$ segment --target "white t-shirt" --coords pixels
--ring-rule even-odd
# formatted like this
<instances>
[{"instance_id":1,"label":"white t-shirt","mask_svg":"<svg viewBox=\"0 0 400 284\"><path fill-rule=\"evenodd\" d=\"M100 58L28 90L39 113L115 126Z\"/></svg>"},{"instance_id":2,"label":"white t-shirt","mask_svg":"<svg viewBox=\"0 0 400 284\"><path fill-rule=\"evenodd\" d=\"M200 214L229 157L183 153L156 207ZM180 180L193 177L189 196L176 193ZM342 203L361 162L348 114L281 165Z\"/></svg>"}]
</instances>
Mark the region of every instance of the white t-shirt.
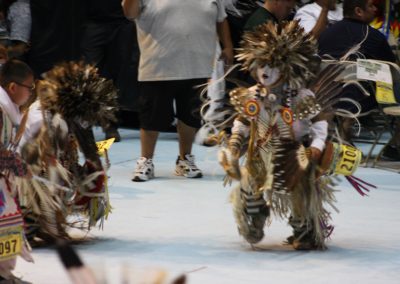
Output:
<instances>
[{"instance_id":1,"label":"white t-shirt","mask_svg":"<svg viewBox=\"0 0 400 284\"><path fill-rule=\"evenodd\" d=\"M136 19L138 41L141 54L139 66L139 81L154 81L177 80L200 78L208 78L211 76L216 48L216 43L218 39L216 27L217 22L221 22L227 17L221 0L142 0L143 5L140 16Z\"/></svg>"},{"instance_id":2,"label":"white t-shirt","mask_svg":"<svg viewBox=\"0 0 400 284\"><path fill-rule=\"evenodd\" d=\"M312 3L304 6L297 11L294 20L300 20L299 24L302 26L307 33L311 31L315 25L323 8L316 3ZM342 6L336 5L336 9L328 12L328 19L329 25L339 21L343 19L343 11Z\"/></svg>"},{"instance_id":3,"label":"white t-shirt","mask_svg":"<svg viewBox=\"0 0 400 284\"><path fill-rule=\"evenodd\" d=\"M32 21L31 17L30 0L18 0L10 6L7 19L9 23L9 36L10 40L16 40L21 41L25 43L29 43L31 30Z\"/></svg>"}]
</instances>

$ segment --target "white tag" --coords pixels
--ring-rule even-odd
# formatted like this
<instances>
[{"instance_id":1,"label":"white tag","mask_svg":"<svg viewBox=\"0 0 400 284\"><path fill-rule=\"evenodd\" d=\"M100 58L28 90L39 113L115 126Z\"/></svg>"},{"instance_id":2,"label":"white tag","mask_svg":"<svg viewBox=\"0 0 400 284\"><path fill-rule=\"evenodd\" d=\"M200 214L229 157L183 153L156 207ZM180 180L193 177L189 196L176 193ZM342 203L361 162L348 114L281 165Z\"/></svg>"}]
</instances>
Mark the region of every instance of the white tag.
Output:
<instances>
[{"instance_id":1,"label":"white tag","mask_svg":"<svg viewBox=\"0 0 400 284\"><path fill-rule=\"evenodd\" d=\"M371 60L363 59L357 59L357 78L359 79L384 82L391 85L392 83L392 76L390 70L390 66L387 64Z\"/></svg>"}]
</instances>

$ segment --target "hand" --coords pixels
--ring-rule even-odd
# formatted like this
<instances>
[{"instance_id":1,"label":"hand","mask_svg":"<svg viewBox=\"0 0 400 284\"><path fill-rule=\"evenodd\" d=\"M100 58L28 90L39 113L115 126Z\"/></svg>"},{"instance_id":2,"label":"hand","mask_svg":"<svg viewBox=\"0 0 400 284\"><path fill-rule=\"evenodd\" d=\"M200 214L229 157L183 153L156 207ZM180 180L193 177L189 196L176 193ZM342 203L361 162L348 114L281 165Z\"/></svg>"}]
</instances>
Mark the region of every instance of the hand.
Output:
<instances>
[{"instance_id":1,"label":"hand","mask_svg":"<svg viewBox=\"0 0 400 284\"><path fill-rule=\"evenodd\" d=\"M29 46L27 43L23 43L22 42L15 44L7 48L9 49L7 50L10 58L13 57L19 57L23 55L28 52L29 48Z\"/></svg>"},{"instance_id":2,"label":"hand","mask_svg":"<svg viewBox=\"0 0 400 284\"><path fill-rule=\"evenodd\" d=\"M313 147L311 147L309 148L310 152L310 159L315 162L318 163L320 160L322 155L322 151L317 148Z\"/></svg>"},{"instance_id":3,"label":"hand","mask_svg":"<svg viewBox=\"0 0 400 284\"><path fill-rule=\"evenodd\" d=\"M220 59L225 61L225 65L230 66L233 64L234 60L234 55L233 48L224 48L221 52Z\"/></svg>"},{"instance_id":4,"label":"hand","mask_svg":"<svg viewBox=\"0 0 400 284\"><path fill-rule=\"evenodd\" d=\"M239 159L238 155L234 155L230 150L225 148L220 151L219 156L219 162L224 169L227 175L235 179L240 180L240 176Z\"/></svg>"},{"instance_id":5,"label":"hand","mask_svg":"<svg viewBox=\"0 0 400 284\"><path fill-rule=\"evenodd\" d=\"M320 0L319 5L324 9L331 10L335 10L336 8L336 0Z\"/></svg>"}]
</instances>

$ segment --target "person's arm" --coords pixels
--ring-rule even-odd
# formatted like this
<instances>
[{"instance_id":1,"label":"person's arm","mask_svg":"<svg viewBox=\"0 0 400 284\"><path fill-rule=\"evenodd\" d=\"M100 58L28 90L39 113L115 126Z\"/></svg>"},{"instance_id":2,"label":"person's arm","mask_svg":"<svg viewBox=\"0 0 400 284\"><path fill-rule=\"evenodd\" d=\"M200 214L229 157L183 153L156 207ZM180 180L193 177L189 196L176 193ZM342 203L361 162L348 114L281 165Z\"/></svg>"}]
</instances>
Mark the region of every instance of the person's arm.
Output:
<instances>
[{"instance_id":1,"label":"person's arm","mask_svg":"<svg viewBox=\"0 0 400 284\"><path fill-rule=\"evenodd\" d=\"M337 1L335 0L322 0L317 4L322 8L318 18L315 21L315 17L300 9L298 13L296 14L295 19L298 19L300 21L300 25L305 29L305 31L313 35L315 37L314 38L318 39L321 34L326 28L329 22L328 19L328 13L330 8L328 7L332 6L332 1Z\"/></svg>"},{"instance_id":2,"label":"person's arm","mask_svg":"<svg viewBox=\"0 0 400 284\"><path fill-rule=\"evenodd\" d=\"M321 151L324 149L326 140L328 135L328 122L325 120L320 120L313 123L310 128L311 132L312 140L311 147L317 148Z\"/></svg>"},{"instance_id":3,"label":"person's arm","mask_svg":"<svg viewBox=\"0 0 400 284\"><path fill-rule=\"evenodd\" d=\"M8 150L3 143L0 142L0 173L3 173L5 171L9 171L15 175L21 177L26 176L29 174L28 169L26 164L19 155L18 153ZM2 131L3 127L3 113L1 109L0 111L0 131Z\"/></svg>"},{"instance_id":4,"label":"person's arm","mask_svg":"<svg viewBox=\"0 0 400 284\"><path fill-rule=\"evenodd\" d=\"M317 112L316 114L310 114L313 112L308 111L309 115L308 120L309 118L311 122L310 129L311 140L311 144L309 148L311 156L311 159L317 162L320 160L323 151L325 147L326 140L328 136L328 124L327 120L330 119L329 115L326 113ZM308 97L315 97L315 94L309 89L301 89L298 94L298 98L304 100Z\"/></svg>"},{"instance_id":5,"label":"person's arm","mask_svg":"<svg viewBox=\"0 0 400 284\"><path fill-rule=\"evenodd\" d=\"M12 41L11 45L9 46L7 50L9 58L19 58L21 57L28 52L29 48L29 46L27 43L20 41Z\"/></svg>"},{"instance_id":6,"label":"person's arm","mask_svg":"<svg viewBox=\"0 0 400 284\"><path fill-rule=\"evenodd\" d=\"M239 180L241 175L240 172L239 160L242 148L246 143L250 130L249 123L244 119L237 118L234 122L234 125L231 130L232 133L228 141L227 148L222 148L219 153L218 158L219 162L224 169L227 175L235 179Z\"/></svg>"},{"instance_id":7,"label":"person's arm","mask_svg":"<svg viewBox=\"0 0 400 284\"><path fill-rule=\"evenodd\" d=\"M123 0L122 3L123 11L126 18L131 19L135 19L140 15L141 5L141 0Z\"/></svg>"},{"instance_id":8,"label":"person's arm","mask_svg":"<svg viewBox=\"0 0 400 284\"><path fill-rule=\"evenodd\" d=\"M229 26L226 18L225 20L224 18L223 22L218 22L217 25L217 30L220 42L222 43L221 59L223 59L227 65L232 65L233 63L234 57L233 46L230 33Z\"/></svg>"},{"instance_id":9,"label":"person's arm","mask_svg":"<svg viewBox=\"0 0 400 284\"><path fill-rule=\"evenodd\" d=\"M310 32L314 37L314 38L318 39L322 32L324 31L328 24L328 15L329 9L326 7L322 7L322 9L317 21L314 26Z\"/></svg>"}]
</instances>

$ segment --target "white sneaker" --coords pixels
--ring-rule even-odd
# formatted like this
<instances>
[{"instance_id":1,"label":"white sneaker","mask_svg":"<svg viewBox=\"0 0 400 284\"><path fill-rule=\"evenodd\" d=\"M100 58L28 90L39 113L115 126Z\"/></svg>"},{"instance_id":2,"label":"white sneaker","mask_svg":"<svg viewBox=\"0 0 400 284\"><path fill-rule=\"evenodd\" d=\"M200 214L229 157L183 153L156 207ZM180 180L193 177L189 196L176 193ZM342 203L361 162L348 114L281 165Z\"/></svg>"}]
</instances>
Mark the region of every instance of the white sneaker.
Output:
<instances>
[{"instance_id":1,"label":"white sneaker","mask_svg":"<svg viewBox=\"0 0 400 284\"><path fill-rule=\"evenodd\" d=\"M198 169L194 162L194 156L190 154L186 154L184 160L181 160L179 156L178 157L176 162L176 166L175 173L178 176L184 176L188 178L200 178L202 177L202 173L200 169Z\"/></svg>"},{"instance_id":2,"label":"white sneaker","mask_svg":"<svg viewBox=\"0 0 400 284\"><path fill-rule=\"evenodd\" d=\"M137 164L135 169L134 174L132 181L138 182L147 181L150 179L154 178L154 166L151 158L148 159L144 157L142 157L137 160Z\"/></svg>"}]
</instances>

